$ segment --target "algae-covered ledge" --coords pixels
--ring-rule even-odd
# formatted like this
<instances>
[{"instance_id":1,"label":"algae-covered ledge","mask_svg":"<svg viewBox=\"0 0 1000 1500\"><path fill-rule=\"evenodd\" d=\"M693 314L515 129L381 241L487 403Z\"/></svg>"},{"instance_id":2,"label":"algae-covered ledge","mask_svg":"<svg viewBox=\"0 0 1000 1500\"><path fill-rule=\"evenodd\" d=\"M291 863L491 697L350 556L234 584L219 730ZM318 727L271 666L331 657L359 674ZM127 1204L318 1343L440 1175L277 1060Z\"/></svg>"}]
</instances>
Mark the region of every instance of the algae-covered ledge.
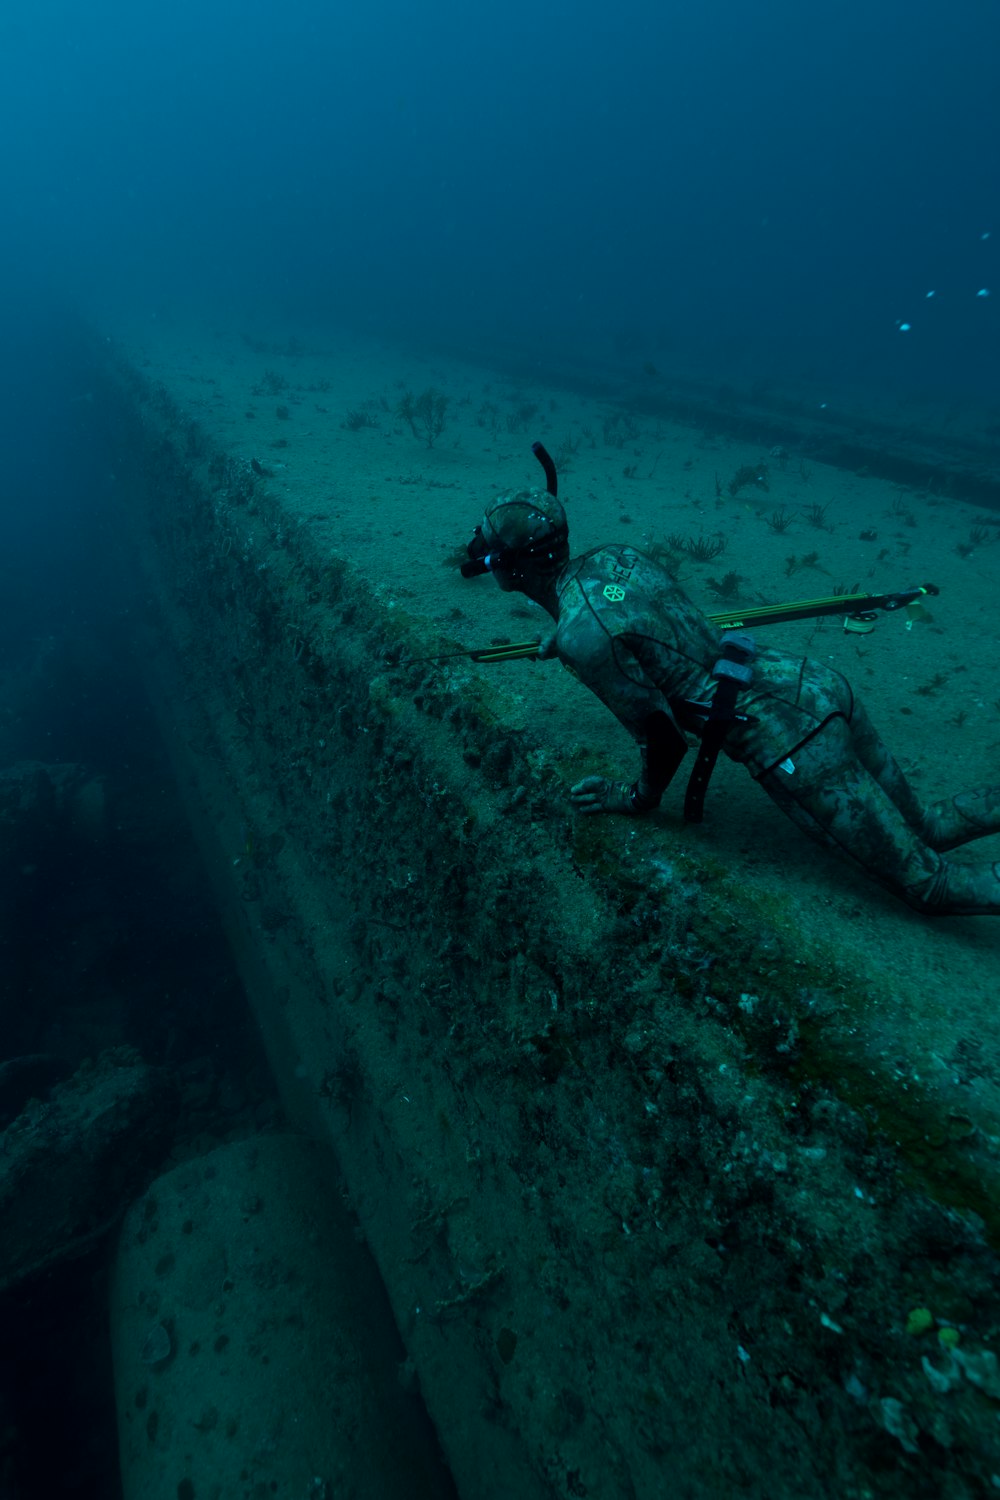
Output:
<instances>
[{"instance_id":1,"label":"algae-covered ledge","mask_svg":"<svg viewBox=\"0 0 1000 1500\"><path fill-rule=\"evenodd\" d=\"M504 1465L490 1493L509 1493L512 1472L528 1494L656 1495L668 1462L677 1493L854 1494L858 1469L874 1464L873 1492L966 1495L1000 1469L987 1385L963 1373L934 1331L959 1324L971 1358L986 1354L997 1319L993 1258L976 1226L903 1181L900 1159L878 1116L891 1095L886 1060L866 1048L866 991L825 953L791 955L781 921L708 860L676 856L668 879L650 883L656 829L644 828L624 847L608 825L579 827L565 811L564 774L503 692L466 665L409 664L453 644L398 606L290 519L262 476L193 429L169 398L118 367L118 420L128 425L129 527L173 680L186 685L187 768L216 812L223 841L239 828L232 866L248 934L281 994L279 1021L291 1038L303 1115L332 1139L459 1484L486 1458ZM947 1135L920 1166L930 1181L990 1167L977 1128ZM924 1337L908 1331L907 1313L927 1304L937 1321ZM946 1132L952 1101L922 1098ZM252 532L270 537L266 566L244 540Z\"/></svg>"}]
</instances>

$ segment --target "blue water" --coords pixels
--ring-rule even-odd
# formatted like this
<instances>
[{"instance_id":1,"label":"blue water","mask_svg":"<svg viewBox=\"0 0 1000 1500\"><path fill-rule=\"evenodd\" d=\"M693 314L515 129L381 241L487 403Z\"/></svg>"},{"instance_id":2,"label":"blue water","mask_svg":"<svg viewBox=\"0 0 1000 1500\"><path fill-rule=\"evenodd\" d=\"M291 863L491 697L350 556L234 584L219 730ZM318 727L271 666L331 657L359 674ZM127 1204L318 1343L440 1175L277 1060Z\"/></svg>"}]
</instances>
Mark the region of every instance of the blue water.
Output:
<instances>
[{"instance_id":1,"label":"blue water","mask_svg":"<svg viewBox=\"0 0 1000 1500\"><path fill-rule=\"evenodd\" d=\"M270 1084L212 908L141 690L157 614L120 543L135 443L121 413L98 400L93 336L185 323L196 320L263 340L326 340L331 326L458 349L533 351L745 389L762 383L860 413L920 395L920 421L984 414L999 397L998 0L849 0L811 5L802 0L351 0L6 0L0 19L0 769L29 792L61 769L104 788L101 829L40 813L0 876L0 1059L52 1050L71 1067L113 1041L138 1046L154 1064L193 1065L190 1130L272 1119ZM46 1280L43 1297L23 1300L0 1378L0 1493L13 1463L23 1499L105 1500L118 1493L104 1283L85 1263L77 1280ZM887 1260L879 1318L865 1320L881 1293L854 1289L860 1326L882 1330L895 1359L904 1309L931 1295L919 1268L959 1241L927 1218L917 1223L914 1274ZM980 1079L978 1041L954 1064L963 1084ZM891 1379L885 1409L893 1412L909 1388ZM969 1256L969 1286L981 1303L980 1262ZM744 1355L729 1321L723 1359ZM701 1162L722 1160L713 1126ZM801 1394L782 1375L781 1408ZM876 1370L878 1340L867 1335L865 1359ZM692 1346L694 1379L710 1345Z\"/></svg>"},{"instance_id":2,"label":"blue water","mask_svg":"<svg viewBox=\"0 0 1000 1500\"><path fill-rule=\"evenodd\" d=\"M15 301L32 282L41 295L158 318L183 314L355 323L380 333L541 341L583 354L611 352L717 376L845 384L989 399L1000 389L996 58L1000 49L1000 12L992 0L845 0L841 3L635 0L537 0L332 3L328 0L175 0L167 7L136 6L134 0L44 0L6 10L0 25L0 184L7 228L0 244L0 284Z\"/></svg>"}]
</instances>

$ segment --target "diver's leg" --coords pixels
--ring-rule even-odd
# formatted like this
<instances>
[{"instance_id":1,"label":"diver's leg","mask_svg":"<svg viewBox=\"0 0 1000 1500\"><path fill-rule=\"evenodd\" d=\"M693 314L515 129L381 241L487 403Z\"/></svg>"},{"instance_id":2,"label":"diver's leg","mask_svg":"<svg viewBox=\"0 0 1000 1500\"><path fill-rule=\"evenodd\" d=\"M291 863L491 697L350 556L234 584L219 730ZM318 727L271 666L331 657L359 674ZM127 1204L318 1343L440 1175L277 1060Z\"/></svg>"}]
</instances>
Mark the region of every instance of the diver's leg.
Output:
<instances>
[{"instance_id":1,"label":"diver's leg","mask_svg":"<svg viewBox=\"0 0 1000 1500\"><path fill-rule=\"evenodd\" d=\"M859 759L847 721L838 717L777 767L758 778L762 787L791 820L812 838L847 855L916 910L929 914L1000 914L1000 863L967 865L947 861L923 839L879 781Z\"/></svg>"},{"instance_id":2,"label":"diver's leg","mask_svg":"<svg viewBox=\"0 0 1000 1500\"><path fill-rule=\"evenodd\" d=\"M919 800L897 762L883 742L862 705L855 701L850 718L851 739L859 759L896 806L910 825L933 850L945 851L978 838L1000 831L1000 785L987 786L927 805Z\"/></svg>"}]
</instances>

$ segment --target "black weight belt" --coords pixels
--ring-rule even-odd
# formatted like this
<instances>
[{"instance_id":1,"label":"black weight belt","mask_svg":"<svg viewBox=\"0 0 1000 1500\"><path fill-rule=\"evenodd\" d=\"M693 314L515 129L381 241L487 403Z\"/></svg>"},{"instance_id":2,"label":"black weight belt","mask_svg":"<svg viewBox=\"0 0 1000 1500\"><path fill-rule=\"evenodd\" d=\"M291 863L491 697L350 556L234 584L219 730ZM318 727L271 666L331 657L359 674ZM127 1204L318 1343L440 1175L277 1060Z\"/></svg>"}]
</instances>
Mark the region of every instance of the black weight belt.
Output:
<instances>
[{"instance_id":1,"label":"black weight belt","mask_svg":"<svg viewBox=\"0 0 1000 1500\"><path fill-rule=\"evenodd\" d=\"M752 637L744 632L728 631L722 635L722 654L712 670L717 684L711 700L705 703L682 700L680 706L687 710L705 716L698 753L685 793L684 818L687 822L700 823L703 819L704 799L710 779L726 736L735 724L748 722L748 716L736 712L737 695L752 683L752 664L757 650Z\"/></svg>"}]
</instances>

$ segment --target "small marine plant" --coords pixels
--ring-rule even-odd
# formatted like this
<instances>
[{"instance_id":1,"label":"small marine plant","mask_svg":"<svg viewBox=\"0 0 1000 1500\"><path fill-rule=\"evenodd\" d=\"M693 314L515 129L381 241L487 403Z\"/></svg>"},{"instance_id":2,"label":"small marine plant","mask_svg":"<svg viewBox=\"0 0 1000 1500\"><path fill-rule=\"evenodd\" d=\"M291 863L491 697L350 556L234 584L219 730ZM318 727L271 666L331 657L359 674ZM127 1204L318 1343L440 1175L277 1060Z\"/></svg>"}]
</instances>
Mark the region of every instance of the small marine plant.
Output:
<instances>
[{"instance_id":1,"label":"small marine plant","mask_svg":"<svg viewBox=\"0 0 1000 1500\"><path fill-rule=\"evenodd\" d=\"M726 550L727 544L727 539L724 533L719 532L709 536L702 534L697 537L688 537L682 544L682 549L693 561L702 563L712 561Z\"/></svg>"},{"instance_id":2,"label":"small marine plant","mask_svg":"<svg viewBox=\"0 0 1000 1500\"><path fill-rule=\"evenodd\" d=\"M286 376L269 368L264 374L259 384L253 387L253 395L268 395L275 396L283 393L290 387Z\"/></svg>"},{"instance_id":3,"label":"small marine plant","mask_svg":"<svg viewBox=\"0 0 1000 1500\"><path fill-rule=\"evenodd\" d=\"M918 696L931 696L947 685L949 679L946 673L937 672L925 683L917 686L913 690Z\"/></svg>"},{"instance_id":4,"label":"small marine plant","mask_svg":"<svg viewBox=\"0 0 1000 1500\"><path fill-rule=\"evenodd\" d=\"M561 473L568 472L572 465L573 460L579 451L582 441L582 437L569 434L562 442L555 455L554 459L557 470Z\"/></svg>"},{"instance_id":5,"label":"small marine plant","mask_svg":"<svg viewBox=\"0 0 1000 1500\"><path fill-rule=\"evenodd\" d=\"M769 491L768 472L768 466L762 463L755 466L744 465L738 468L730 480L727 487L730 495L734 497L744 488L755 487L765 491Z\"/></svg>"},{"instance_id":6,"label":"small marine plant","mask_svg":"<svg viewBox=\"0 0 1000 1500\"><path fill-rule=\"evenodd\" d=\"M523 431L533 422L538 411L538 404L529 400L519 400L507 414L505 420L507 433L515 434Z\"/></svg>"},{"instance_id":7,"label":"small marine plant","mask_svg":"<svg viewBox=\"0 0 1000 1500\"><path fill-rule=\"evenodd\" d=\"M803 510L803 517L810 526L832 533L833 527L826 519L826 514L829 507L828 503L814 502Z\"/></svg>"},{"instance_id":8,"label":"small marine plant","mask_svg":"<svg viewBox=\"0 0 1000 1500\"><path fill-rule=\"evenodd\" d=\"M895 520L913 528L917 526L917 519L907 503L904 491L898 491L894 497L888 514Z\"/></svg>"},{"instance_id":9,"label":"small marine plant","mask_svg":"<svg viewBox=\"0 0 1000 1500\"><path fill-rule=\"evenodd\" d=\"M733 601L739 599L739 586L743 577L733 570L728 570L721 579L709 578L706 585L718 599Z\"/></svg>"},{"instance_id":10,"label":"small marine plant","mask_svg":"<svg viewBox=\"0 0 1000 1500\"><path fill-rule=\"evenodd\" d=\"M343 424L349 431L357 431L363 428L376 428L380 425L377 416L369 403L361 407L348 410Z\"/></svg>"},{"instance_id":11,"label":"small marine plant","mask_svg":"<svg viewBox=\"0 0 1000 1500\"><path fill-rule=\"evenodd\" d=\"M623 448L626 442L636 440L640 435L640 429L634 418L629 414L623 411L617 411L608 415L604 418L602 426L604 441L606 445L616 448Z\"/></svg>"},{"instance_id":12,"label":"small marine plant","mask_svg":"<svg viewBox=\"0 0 1000 1500\"><path fill-rule=\"evenodd\" d=\"M396 414L408 423L414 435L424 440L428 448L432 448L446 426L446 415L450 397L429 386L416 397L409 391L405 392L396 409Z\"/></svg>"},{"instance_id":13,"label":"small marine plant","mask_svg":"<svg viewBox=\"0 0 1000 1500\"><path fill-rule=\"evenodd\" d=\"M978 549L990 542L991 538L986 528L981 525L973 525L971 529L967 540L956 545L955 551L961 558L966 559L971 556Z\"/></svg>"},{"instance_id":14,"label":"small marine plant","mask_svg":"<svg viewBox=\"0 0 1000 1500\"><path fill-rule=\"evenodd\" d=\"M788 529L796 513L787 511L784 507L776 508L766 519L766 523L770 531L776 534L784 534Z\"/></svg>"},{"instance_id":15,"label":"small marine plant","mask_svg":"<svg viewBox=\"0 0 1000 1500\"><path fill-rule=\"evenodd\" d=\"M814 570L824 573L828 571L819 563L819 554L815 551L804 555L800 558L793 555L786 558L785 572L787 576L792 576L800 570Z\"/></svg>"},{"instance_id":16,"label":"small marine plant","mask_svg":"<svg viewBox=\"0 0 1000 1500\"><path fill-rule=\"evenodd\" d=\"M673 535L664 540L653 540L644 547L644 551L649 558L671 573L676 572L684 550L683 539Z\"/></svg>"}]
</instances>

